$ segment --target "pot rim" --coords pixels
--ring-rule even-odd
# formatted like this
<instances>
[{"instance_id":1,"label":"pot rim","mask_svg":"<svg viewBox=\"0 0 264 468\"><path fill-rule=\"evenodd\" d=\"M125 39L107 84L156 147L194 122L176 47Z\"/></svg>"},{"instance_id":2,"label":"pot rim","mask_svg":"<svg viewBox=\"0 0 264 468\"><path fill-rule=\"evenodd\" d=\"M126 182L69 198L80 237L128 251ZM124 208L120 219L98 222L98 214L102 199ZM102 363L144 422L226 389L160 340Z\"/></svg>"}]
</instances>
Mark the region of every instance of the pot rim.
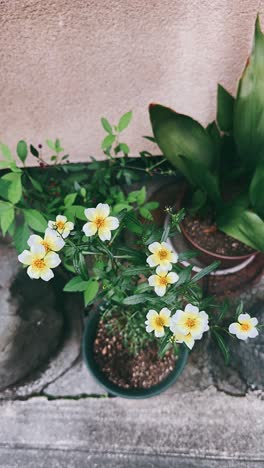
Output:
<instances>
[{"instance_id":1,"label":"pot rim","mask_svg":"<svg viewBox=\"0 0 264 468\"><path fill-rule=\"evenodd\" d=\"M143 399L158 395L173 385L181 374L188 360L189 352L186 346L180 346L180 352L174 368L167 377L157 384L147 389L125 389L115 384L108 379L102 371L97 363L96 363L93 351L93 344L96 337L97 327L100 319L100 315L96 310L91 312L86 320L82 343L82 351L83 359L88 369L96 380L108 393L112 395L130 399Z\"/></svg>"},{"instance_id":2,"label":"pot rim","mask_svg":"<svg viewBox=\"0 0 264 468\"><path fill-rule=\"evenodd\" d=\"M242 255L234 255L234 256L218 254L211 251L203 247L190 237L184 226L182 221L180 224L181 231L182 229L183 234L189 242L190 243L198 250L211 257L213 257L219 260L226 261L239 261L241 262L245 261L251 257L256 255L259 252L257 250L253 250L251 253ZM176 203L176 208L183 208L183 202L184 198L188 192L188 186L184 186L178 201L178 203Z\"/></svg>"}]
</instances>

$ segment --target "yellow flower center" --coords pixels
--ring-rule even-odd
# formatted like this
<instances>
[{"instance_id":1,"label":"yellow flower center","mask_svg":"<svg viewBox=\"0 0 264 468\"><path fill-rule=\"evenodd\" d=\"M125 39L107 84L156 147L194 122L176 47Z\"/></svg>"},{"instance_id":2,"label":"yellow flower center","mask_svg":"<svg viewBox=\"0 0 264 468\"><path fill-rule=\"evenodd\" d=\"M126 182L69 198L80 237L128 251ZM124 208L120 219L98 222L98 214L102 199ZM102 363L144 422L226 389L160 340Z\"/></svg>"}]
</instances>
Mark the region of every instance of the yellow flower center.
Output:
<instances>
[{"instance_id":1,"label":"yellow flower center","mask_svg":"<svg viewBox=\"0 0 264 468\"><path fill-rule=\"evenodd\" d=\"M157 316L155 319L155 325L158 327L164 327L165 323L164 319L160 316Z\"/></svg>"},{"instance_id":2,"label":"yellow flower center","mask_svg":"<svg viewBox=\"0 0 264 468\"><path fill-rule=\"evenodd\" d=\"M51 250L52 250L49 243L47 241L43 240L42 243L42 244L44 247L46 251L47 252Z\"/></svg>"},{"instance_id":3,"label":"yellow flower center","mask_svg":"<svg viewBox=\"0 0 264 468\"><path fill-rule=\"evenodd\" d=\"M45 263L43 259L37 259L33 261L33 267L40 270L44 268L45 268L46 264L45 266Z\"/></svg>"},{"instance_id":4,"label":"yellow flower center","mask_svg":"<svg viewBox=\"0 0 264 468\"><path fill-rule=\"evenodd\" d=\"M97 217L94 222L96 225L98 229L103 227L105 223L105 219L101 217Z\"/></svg>"},{"instance_id":5,"label":"yellow flower center","mask_svg":"<svg viewBox=\"0 0 264 468\"><path fill-rule=\"evenodd\" d=\"M168 256L168 251L165 249L161 249L160 251L159 249L158 255L161 261L162 260L163 260L167 258Z\"/></svg>"},{"instance_id":6,"label":"yellow flower center","mask_svg":"<svg viewBox=\"0 0 264 468\"><path fill-rule=\"evenodd\" d=\"M56 226L58 230L63 230L65 225L66 224L62 221L58 221L57 223L56 221Z\"/></svg>"},{"instance_id":7,"label":"yellow flower center","mask_svg":"<svg viewBox=\"0 0 264 468\"><path fill-rule=\"evenodd\" d=\"M194 328L196 325L196 319L192 318L188 318L186 321L186 327L189 328Z\"/></svg>"},{"instance_id":8,"label":"yellow flower center","mask_svg":"<svg viewBox=\"0 0 264 468\"><path fill-rule=\"evenodd\" d=\"M162 286L166 286L168 283L168 281L166 277L160 277L159 280L159 284Z\"/></svg>"},{"instance_id":9,"label":"yellow flower center","mask_svg":"<svg viewBox=\"0 0 264 468\"><path fill-rule=\"evenodd\" d=\"M240 325L242 330L246 332L250 330L250 325L247 323L243 323L241 324Z\"/></svg>"}]
</instances>

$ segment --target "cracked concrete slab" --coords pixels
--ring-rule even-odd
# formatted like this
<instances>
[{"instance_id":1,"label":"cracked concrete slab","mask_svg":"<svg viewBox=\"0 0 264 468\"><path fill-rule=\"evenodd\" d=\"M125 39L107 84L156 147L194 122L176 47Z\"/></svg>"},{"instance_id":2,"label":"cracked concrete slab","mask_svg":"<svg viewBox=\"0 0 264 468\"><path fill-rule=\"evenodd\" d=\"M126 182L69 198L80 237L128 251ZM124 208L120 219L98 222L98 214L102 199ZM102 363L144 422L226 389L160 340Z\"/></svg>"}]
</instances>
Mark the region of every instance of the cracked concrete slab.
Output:
<instances>
[{"instance_id":1,"label":"cracked concrete slab","mask_svg":"<svg viewBox=\"0 0 264 468\"><path fill-rule=\"evenodd\" d=\"M26 467L85 467L153 467L166 468L173 465L179 468L201 467L206 468L260 468L264 466L264 433L263 429L264 411L263 401L253 395L246 397L231 397L212 388L202 392L191 392L171 398L165 395L148 400L135 401L116 398L89 398L76 401L64 400L49 401L45 398L33 398L25 402L5 402L1 404L0 466L7 468Z\"/></svg>"}]
</instances>

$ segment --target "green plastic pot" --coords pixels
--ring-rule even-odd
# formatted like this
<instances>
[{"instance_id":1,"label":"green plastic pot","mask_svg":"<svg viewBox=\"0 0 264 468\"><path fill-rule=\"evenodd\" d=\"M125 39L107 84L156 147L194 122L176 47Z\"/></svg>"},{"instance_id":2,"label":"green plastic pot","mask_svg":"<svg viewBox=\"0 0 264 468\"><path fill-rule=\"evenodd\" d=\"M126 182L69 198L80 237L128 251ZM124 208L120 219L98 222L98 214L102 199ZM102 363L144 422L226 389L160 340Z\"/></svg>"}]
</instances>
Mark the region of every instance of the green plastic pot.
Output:
<instances>
[{"instance_id":1,"label":"green plastic pot","mask_svg":"<svg viewBox=\"0 0 264 468\"><path fill-rule=\"evenodd\" d=\"M97 333L98 324L101 316L95 311L90 314L86 322L83 338L83 358L88 369L97 381L109 394L125 398L134 399L143 399L158 395L169 388L170 386L174 384L181 374L186 364L189 353L185 345L180 346L180 352L175 367L167 377L161 382L147 389L125 389L118 386L109 380L101 370L95 360L93 349L95 340Z\"/></svg>"}]
</instances>

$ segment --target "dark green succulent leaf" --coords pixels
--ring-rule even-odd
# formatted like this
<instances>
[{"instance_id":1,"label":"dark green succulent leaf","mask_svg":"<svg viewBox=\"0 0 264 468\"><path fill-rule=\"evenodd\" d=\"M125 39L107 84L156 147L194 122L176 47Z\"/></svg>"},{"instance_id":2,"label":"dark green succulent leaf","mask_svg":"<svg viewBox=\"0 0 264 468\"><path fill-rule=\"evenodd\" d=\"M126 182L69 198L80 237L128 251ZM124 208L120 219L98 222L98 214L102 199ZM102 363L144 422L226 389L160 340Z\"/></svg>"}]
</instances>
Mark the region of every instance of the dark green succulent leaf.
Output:
<instances>
[{"instance_id":1,"label":"dark green succulent leaf","mask_svg":"<svg viewBox=\"0 0 264 468\"><path fill-rule=\"evenodd\" d=\"M233 127L233 123L234 101L234 97L230 94L218 83L217 98L217 122L221 131L226 132L231 132Z\"/></svg>"},{"instance_id":2,"label":"dark green succulent leaf","mask_svg":"<svg viewBox=\"0 0 264 468\"><path fill-rule=\"evenodd\" d=\"M184 156L179 156L182 162L189 174L191 183L197 188L200 188L204 192L205 192L210 200L217 205L221 204L221 197L218 180L217 176L213 174L203 163L196 161L190 160Z\"/></svg>"},{"instance_id":3,"label":"dark green succulent leaf","mask_svg":"<svg viewBox=\"0 0 264 468\"><path fill-rule=\"evenodd\" d=\"M264 251L264 222L257 214L242 206L242 202L240 205L235 203L225 206L221 214L219 213L217 217L217 224L220 230L232 237L251 247L256 250Z\"/></svg>"},{"instance_id":4,"label":"dark green succulent leaf","mask_svg":"<svg viewBox=\"0 0 264 468\"><path fill-rule=\"evenodd\" d=\"M261 30L260 25L259 17L256 19L253 49L250 57L247 63L238 87L237 97L235 102L234 111L234 135L239 154L244 163L247 168L253 171L256 167L257 163L264 160L264 95L263 91L264 73L264 36Z\"/></svg>"},{"instance_id":5,"label":"dark green succulent leaf","mask_svg":"<svg viewBox=\"0 0 264 468\"><path fill-rule=\"evenodd\" d=\"M198 122L183 114L179 114L168 108L157 104L151 104L149 108L150 118L155 139L165 157L177 168L181 171L190 182L192 182L192 178L180 155L184 155L189 161L195 161L202 164L207 168L211 168L214 164L215 158L214 144L211 138L207 132Z\"/></svg>"},{"instance_id":6,"label":"dark green succulent leaf","mask_svg":"<svg viewBox=\"0 0 264 468\"><path fill-rule=\"evenodd\" d=\"M250 185L249 194L251 203L254 209L258 215L262 218L264 218L264 161L260 163L259 164L256 169Z\"/></svg>"}]
</instances>

